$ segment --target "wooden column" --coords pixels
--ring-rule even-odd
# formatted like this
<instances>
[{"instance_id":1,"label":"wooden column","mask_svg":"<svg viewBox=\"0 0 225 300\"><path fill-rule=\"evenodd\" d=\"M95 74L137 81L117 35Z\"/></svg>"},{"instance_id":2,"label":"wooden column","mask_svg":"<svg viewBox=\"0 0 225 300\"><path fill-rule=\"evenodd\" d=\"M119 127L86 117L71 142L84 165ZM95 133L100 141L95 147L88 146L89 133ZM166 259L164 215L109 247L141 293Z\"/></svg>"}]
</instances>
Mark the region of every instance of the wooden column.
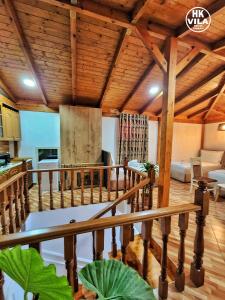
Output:
<instances>
[{"instance_id":1,"label":"wooden column","mask_svg":"<svg viewBox=\"0 0 225 300\"><path fill-rule=\"evenodd\" d=\"M161 134L161 119L159 119L158 122L158 133L157 148L157 162L160 166L160 148Z\"/></svg>"},{"instance_id":2,"label":"wooden column","mask_svg":"<svg viewBox=\"0 0 225 300\"><path fill-rule=\"evenodd\" d=\"M174 109L175 97L176 75L177 48L177 41L175 37L171 37L167 40L165 52L165 57L167 61L167 72L164 73L163 90L163 102L162 111L161 126L160 149L160 163L159 180L158 203L158 207L164 207L168 206L169 202L170 177L171 157L172 150L173 128Z\"/></svg>"}]
</instances>

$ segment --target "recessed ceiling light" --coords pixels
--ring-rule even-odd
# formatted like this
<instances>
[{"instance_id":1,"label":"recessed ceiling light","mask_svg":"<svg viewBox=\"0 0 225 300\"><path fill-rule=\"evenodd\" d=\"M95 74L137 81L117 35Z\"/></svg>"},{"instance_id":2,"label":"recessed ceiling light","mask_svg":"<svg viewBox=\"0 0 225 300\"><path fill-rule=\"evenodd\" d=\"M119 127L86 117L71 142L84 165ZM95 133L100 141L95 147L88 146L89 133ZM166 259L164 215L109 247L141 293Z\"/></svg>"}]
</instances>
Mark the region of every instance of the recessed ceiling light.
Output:
<instances>
[{"instance_id":1,"label":"recessed ceiling light","mask_svg":"<svg viewBox=\"0 0 225 300\"><path fill-rule=\"evenodd\" d=\"M36 84L34 80L26 78L22 80L24 81L23 82L26 86L31 87L35 87Z\"/></svg>"},{"instance_id":2,"label":"recessed ceiling light","mask_svg":"<svg viewBox=\"0 0 225 300\"><path fill-rule=\"evenodd\" d=\"M149 93L150 95L154 95L158 93L159 91L159 87L158 86L154 86L149 89Z\"/></svg>"}]
</instances>

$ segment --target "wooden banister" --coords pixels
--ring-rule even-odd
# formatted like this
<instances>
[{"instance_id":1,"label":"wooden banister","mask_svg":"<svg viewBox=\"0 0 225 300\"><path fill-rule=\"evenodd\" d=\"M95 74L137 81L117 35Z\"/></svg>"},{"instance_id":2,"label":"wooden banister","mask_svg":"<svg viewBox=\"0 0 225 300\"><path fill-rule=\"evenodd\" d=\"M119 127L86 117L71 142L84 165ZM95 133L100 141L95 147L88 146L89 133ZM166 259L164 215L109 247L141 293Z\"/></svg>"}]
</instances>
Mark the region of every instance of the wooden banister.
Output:
<instances>
[{"instance_id":1,"label":"wooden banister","mask_svg":"<svg viewBox=\"0 0 225 300\"><path fill-rule=\"evenodd\" d=\"M61 172L72 171L72 170L76 171L85 170L83 171L98 170L104 170L111 169L122 168L125 166L123 165L115 165L111 166L97 166L89 167L91 166L85 167L78 167L60 168L55 168L50 170L53 172ZM49 169L33 169L26 172L31 173L36 173L49 172Z\"/></svg>"},{"instance_id":2,"label":"wooden banister","mask_svg":"<svg viewBox=\"0 0 225 300\"><path fill-rule=\"evenodd\" d=\"M133 195L140 189L147 185L149 182L150 181L149 178L147 178L143 180L138 184L136 185L124 194L122 195L117 199L113 202L109 204L106 208L104 208L101 210L91 218L89 219L92 220L93 220L101 217L106 214L106 213L110 211L119 204L125 200L126 200Z\"/></svg>"},{"instance_id":3,"label":"wooden banister","mask_svg":"<svg viewBox=\"0 0 225 300\"><path fill-rule=\"evenodd\" d=\"M27 172L21 172L13 176L6 181L0 184L0 192L4 191L5 190L13 184L18 180L26 175Z\"/></svg>"},{"instance_id":4,"label":"wooden banister","mask_svg":"<svg viewBox=\"0 0 225 300\"><path fill-rule=\"evenodd\" d=\"M79 234L120 226L143 222L184 213L200 211L202 207L197 205L191 204L183 204L179 205L156 209L157 210L144 211L131 214L119 215L114 217L110 217L93 220L85 221L77 223L51 227L49 228L43 228L35 230L20 232L14 234L4 235L0 237L0 249L14 246L19 244L23 245L38 242L55 239L67 236L74 234Z\"/></svg>"}]
</instances>

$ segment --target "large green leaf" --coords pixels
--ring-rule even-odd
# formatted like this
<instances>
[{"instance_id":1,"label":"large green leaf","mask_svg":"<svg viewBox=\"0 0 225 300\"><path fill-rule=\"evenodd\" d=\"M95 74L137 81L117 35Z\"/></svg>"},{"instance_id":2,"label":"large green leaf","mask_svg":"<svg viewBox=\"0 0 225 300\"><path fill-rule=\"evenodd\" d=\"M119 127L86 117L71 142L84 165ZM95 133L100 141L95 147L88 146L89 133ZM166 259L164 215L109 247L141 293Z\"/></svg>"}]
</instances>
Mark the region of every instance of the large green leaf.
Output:
<instances>
[{"instance_id":1,"label":"large green leaf","mask_svg":"<svg viewBox=\"0 0 225 300\"><path fill-rule=\"evenodd\" d=\"M139 275L136 271L120 262L115 260L103 260L99 261L96 261L84 267L79 273L80 279L85 287L89 290L96 292L100 300L109 299L140 300L150 300L155 299L152 289Z\"/></svg>"},{"instance_id":2,"label":"large green leaf","mask_svg":"<svg viewBox=\"0 0 225 300\"><path fill-rule=\"evenodd\" d=\"M2 270L10 277L15 281L24 289L25 293L25 300L26 298L26 294L30 292L36 295L39 294L39 300L54 300L58 299L63 300L69 300L73 299L71 287L68 284L67 280L65 276L59 277L56 276L56 269L54 265L44 266L43 260L37 250L32 248L27 249L23 249L19 246L17 246L12 249L8 249L1 251L0 256L0 269Z\"/></svg>"}]
</instances>

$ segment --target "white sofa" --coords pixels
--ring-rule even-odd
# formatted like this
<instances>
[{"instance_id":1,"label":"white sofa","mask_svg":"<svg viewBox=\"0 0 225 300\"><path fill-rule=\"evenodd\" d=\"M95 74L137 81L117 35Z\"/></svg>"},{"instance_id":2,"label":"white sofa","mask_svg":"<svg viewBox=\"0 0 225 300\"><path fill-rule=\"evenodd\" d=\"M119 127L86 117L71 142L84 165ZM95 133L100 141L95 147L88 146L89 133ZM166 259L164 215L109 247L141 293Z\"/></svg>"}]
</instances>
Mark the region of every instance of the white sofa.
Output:
<instances>
[{"instance_id":1,"label":"white sofa","mask_svg":"<svg viewBox=\"0 0 225 300\"><path fill-rule=\"evenodd\" d=\"M203 176L207 176L210 171L221 169L222 165L221 164L223 158L224 152L224 151L203 150L201 150L200 153L202 168L203 172ZM171 164L171 177L182 182L187 182L189 183L191 179L191 166L190 161L185 161L177 162L173 161Z\"/></svg>"},{"instance_id":2,"label":"white sofa","mask_svg":"<svg viewBox=\"0 0 225 300\"><path fill-rule=\"evenodd\" d=\"M220 169L218 170L211 171L208 173L208 177L214 179L218 180L217 181L217 183L221 184L225 184L225 169ZM221 191L221 195L224 196L225 196L225 192L223 191Z\"/></svg>"}]
</instances>

